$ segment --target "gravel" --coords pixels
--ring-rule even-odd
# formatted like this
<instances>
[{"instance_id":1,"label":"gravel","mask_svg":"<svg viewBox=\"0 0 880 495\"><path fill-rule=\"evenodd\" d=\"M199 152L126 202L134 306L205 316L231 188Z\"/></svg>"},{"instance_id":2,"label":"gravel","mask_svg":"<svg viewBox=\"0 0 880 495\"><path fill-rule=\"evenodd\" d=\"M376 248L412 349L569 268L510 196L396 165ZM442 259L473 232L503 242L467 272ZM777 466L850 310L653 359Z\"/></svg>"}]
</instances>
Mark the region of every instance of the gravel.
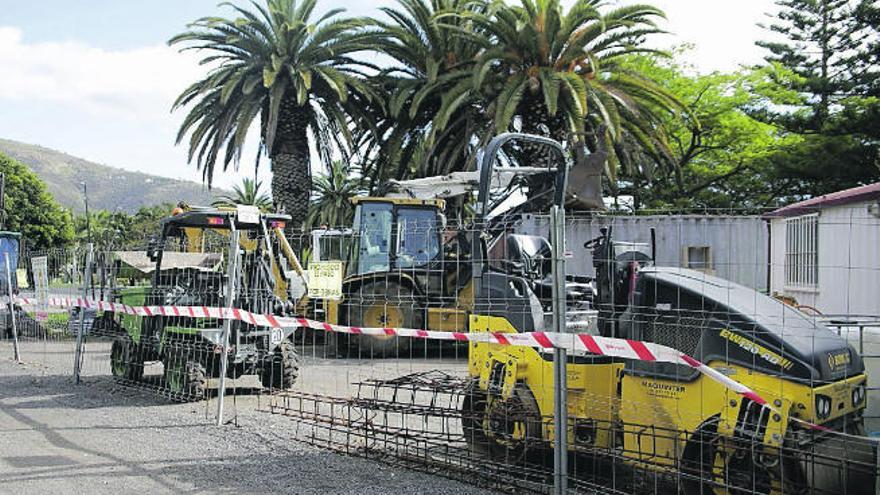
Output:
<instances>
[{"instance_id":1,"label":"gravel","mask_svg":"<svg viewBox=\"0 0 880 495\"><path fill-rule=\"evenodd\" d=\"M123 387L113 382L99 362L106 352L100 345L90 347L85 366L85 384L75 386L70 375L72 345L68 343L24 343L21 351L27 362L20 365L11 360L12 348L8 342L0 342L0 493L58 493L290 493L305 494L438 493L463 494L488 492L448 479L388 466L366 459L348 457L296 441L293 436L296 423L290 418L258 412L259 395L228 397L233 424L218 427L213 424L215 401L185 404L170 402L150 391Z\"/></svg>"}]
</instances>

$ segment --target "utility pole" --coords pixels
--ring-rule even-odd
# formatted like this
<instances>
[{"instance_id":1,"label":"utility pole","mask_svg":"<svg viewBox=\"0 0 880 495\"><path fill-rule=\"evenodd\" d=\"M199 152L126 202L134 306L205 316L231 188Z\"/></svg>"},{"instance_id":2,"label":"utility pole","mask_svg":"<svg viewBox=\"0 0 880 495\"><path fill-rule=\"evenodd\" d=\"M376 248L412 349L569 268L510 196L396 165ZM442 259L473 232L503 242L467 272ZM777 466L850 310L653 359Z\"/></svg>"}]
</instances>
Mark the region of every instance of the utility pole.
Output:
<instances>
[{"instance_id":1,"label":"utility pole","mask_svg":"<svg viewBox=\"0 0 880 495\"><path fill-rule=\"evenodd\" d=\"M5 192L5 173L0 173L0 230L6 230L6 215Z\"/></svg>"},{"instance_id":2,"label":"utility pole","mask_svg":"<svg viewBox=\"0 0 880 495\"><path fill-rule=\"evenodd\" d=\"M81 182L83 190L85 209L86 226L87 234L87 242L92 245L92 239L90 227L90 223L89 208L87 188L87 183L85 182Z\"/></svg>"}]
</instances>

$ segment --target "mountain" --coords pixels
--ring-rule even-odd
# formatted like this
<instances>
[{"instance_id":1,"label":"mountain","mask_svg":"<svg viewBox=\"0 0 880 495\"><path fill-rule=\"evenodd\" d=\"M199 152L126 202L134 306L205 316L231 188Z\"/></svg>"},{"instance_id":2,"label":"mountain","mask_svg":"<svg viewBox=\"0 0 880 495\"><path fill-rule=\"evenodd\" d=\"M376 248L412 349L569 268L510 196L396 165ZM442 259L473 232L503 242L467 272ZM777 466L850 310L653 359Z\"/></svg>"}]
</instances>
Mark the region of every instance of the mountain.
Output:
<instances>
[{"instance_id":1,"label":"mountain","mask_svg":"<svg viewBox=\"0 0 880 495\"><path fill-rule=\"evenodd\" d=\"M81 214L84 210L82 183L87 183L90 210L104 209L113 211L120 210L132 213L142 206L150 206L165 203L176 203L180 201L196 205L210 205L214 193L221 194L225 192L217 189L210 193L203 184L128 171L95 163L51 149L10 140L0 139L0 152L26 165L46 183L49 191L62 206Z\"/></svg>"}]
</instances>

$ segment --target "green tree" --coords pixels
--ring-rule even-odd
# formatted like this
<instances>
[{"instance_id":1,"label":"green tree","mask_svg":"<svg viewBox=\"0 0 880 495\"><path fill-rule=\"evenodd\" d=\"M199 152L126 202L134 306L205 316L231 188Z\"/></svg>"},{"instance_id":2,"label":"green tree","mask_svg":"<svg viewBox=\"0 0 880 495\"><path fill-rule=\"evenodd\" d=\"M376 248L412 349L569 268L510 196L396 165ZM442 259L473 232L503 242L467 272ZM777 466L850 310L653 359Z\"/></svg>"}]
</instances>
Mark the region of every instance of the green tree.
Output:
<instances>
[{"instance_id":1,"label":"green tree","mask_svg":"<svg viewBox=\"0 0 880 495\"><path fill-rule=\"evenodd\" d=\"M352 224L354 206L351 199L365 192L365 182L358 170L341 161L334 161L327 172L316 176L314 182L315 189L306 224L307 228L311 229L324 225L330 227L346 227Z\"/></svg>"},{"instance_id":2,"label":"green tree","mask_svg":"<svg viewBox=\"0 0 880 495\"><path fill-rule=\"evenodd\" d=\"M75 239L71 214L60 206L47 190L45 184L24 165L0 153L0 171L5 177L5 210L4 229L12 231L21 232L29 246L37 250L42 250L69 245Z\"/></svg>"},{"instance_id":3,"label":"green tree","mask_svg":"<svg viewBox=\"0 0 880 495\"><path fill-rule=\"evenodd\" d=\"M80 242L86 242L90 239L97 246L103 249L143 249L151 237L158 234L160 221L164 218L170 216L175 206L171 204L140 207L136 213L132 214L122 211L114 211L100 210L90 212L88 219L83 215L75 216L74 223L76 233L76 239Z\"/></svg>"},{"instance_id":4,"label":"green tree","mask_svg":"<svg viewBox=\"0 0 880 495\"><path fill-rule=\"evenodd\" d=\"M261 210L265 212L270 210L272 206L272 198L261 190L262 182L258 180L254 180L247 178L243 178L241 184L233 186L233 190L231 194L218 195L212 204L216 207L233 207L237 205L249 205L256 206Z\"/></svg>"},{"instance_id":5,"label":"green tree","mask_svg":"<svg viewBox=\"0 0 880 495\"><path fill-rule=\"evenodd\" d=\"M608 9L606 3L598 0L578 0L566 11L557 0L521 0L520 7L495 2L488 13L471 15L479 28L487 32L493 46L480 54L472 81L461 83L447 99L435 125L442 128L445 124L445 116L472 98L485 98L495 132L503 132L512 129L547 135L566 143L577 152L578 166L588 166L581 151L585 146L594 151L603 149L608 152L604 170L613 182L619 165L630 165L628 142L654 161L642 165L672 166L665 135L660 125L663 113L683 113L687 110L673 95L643 75L632 71L623 63L630 54L657 52L645 45L645 36L661 32L654 22L664 16L659 9L645 5L631 5ZM601 197L581 198L581 206L591 207L601 206Z\"/></svg>"},{"instance_id":6,"label":"green tree","mask_svg":"<svg viewBox=\"0 0 880 495\"><path fill-rule=\"evenodd\" d=\"M98 249L121 248L128 244L132 223L132 216L123 211L98 210L89 212L88 217L82 215L75 217L74 224L77 233L76 237L78 242L93 242Z\"/></svg>"},{"instance_id":7,"label":"green tree","mask_svg":"<svg viewBox=\"0 0 880 495\"><path fill-rule=\"evenodd\" d=\"M360 77L366 64L351 57L353 53L369 48L374 36L363 28L367 21L338 17L343 9L334 9L313 20L316 0L266 0L265 6L253 2L251 10L224 3L238 14L236 18L205 17L191 24L189 30L172 38L169 43L205 52L202 62L213 67L206 76L183 91L174 104L175 109L191 107L179 130L178 143L189 133L189 156L202 170L205 181L210 185L217 163L225 169L239 158L251 124L259 116L262 148L272 160L272 192L275 205L293 216L293 226L301 226L307 212L311 183L309 136L313 136L319 152L328 164L332 149L345 150L349 136L348 119L353 118L366 122L370 116L364 114L364 102L373 96L371 89Z\"/></svg>"},{"instance_id":8,"label":"green tree","mask_svg":"<svg viewBox=\"0 0 880 495\"><path fill-rule=\"evenodd\" d=\"M158 234L161 220L171 215L174 209L175 205L171 203L166 203L157 205L140 207L137 212L133 215L130 225L130 232L127 238L129 245L139 248L145 246L149 239L153 236Z\"/></svg>"},{"instance_id":9,"label":"green tree","mask_svg":"<svg viewBox=\"0 0 880 495\"><path fill-rule=\"evenodd\" d=\"M639 5L608 9L603 1L579 0L567 11L558 0L521 0L520 5L509 5L502 2L441 0L399 0L400 9L385 9L392 22L378 24L385 35L379 49L397 61L393 90L388 109L398 133L392 134L390 156L399 150L409 152L396 168L395 178L404 178L406 171L415 175L437 175L474 166L466 160L473 150L497 133L515 130L546 135L567 143L575 152L580 168L605 164L586 160L584 150L611 150L605 171L613 178L620 162L627 166L630 149L637 148L654 159L651 165L672 166L658 113L682 113L685 108L661 87L620 63L630 53L653 52L644 43L645 35L660 32L654 23L663 13L653 7ZM593 207L601 205L601 197L581 198L580 206ZM601 179L602 168L593 177ZM522 156L533 162L534 156Z\"/></svg>"},{"instance_id":10,"label":"green tree","mask_svg":"<svg viewBox=\"0 0 880 495\"><path fill-rule=\"evenodd\" d=\"M490 40L477 30L469 14L485 13L488 6L486 2L466 0L398 0L396 7L380 8L389 21L374 21L382 36L375 48L393 60L392 64L372 80L389 95L377 135L379 139L371 141L372 147L366 154L372 158L365 166L365 174L374 185L381 185L385 180L440 175L467 169L475 135L484 134L488 124L484 107L480 105L458 105L443 117L443 127L435 125L439 110L451 96L457 84L470 82L478 54L490 46Z\"/></svg>"},{"instance_id":11,"label":"green tree","mask_svg":"<svg viewBox=\"0 0 880 495\"><path fill-rule=\"evenodd\" d=\"M793 132L822 132L833 111L833 106L850 97L863 94L876 83L880 70L877 64L877 53L870 53L879 35L876 17L877 9L870 0L777 0L778 11L775 21L766 28L783 38L775 41L758 41L757 45L770 51L765 58L770 65L777 65L790 71L797 77L778 77L777 82L801 94L801 100L795 111L785 108L777 111L765 106L766 117Z\"/></svg>"},{"instance_id":12,"label":"green tree","mask_svg":"<svg viewBox=\"0 0 880 495\"><path fill-rule=\"evenodd\" d=\"M660 171L648 177L639 174L625 173L620 176L618 194L633 196L635 209L649 208L704 209L729 208L759 210L787 197L793 185L789 178L777 173L771 162L780 148L801 142L800 136L779 133L776 127L752 117L750 110L762 102L762 97L753 90L764 81L763 70L740 70L730 73L699 74L691 68L675 61L686 49L679 49L672 58L647 55L630 57L626 62L629 69L657 82L690 108L690 113L682 117L666 114L661 124L667 133L671 155L675 163L674 172ZM648 157L633 156L635 161L652 159Z\"/></svg>"},{"instance_id":13,"label":"green tree","mask_svg":"<svg viewBox=\"0 0 880 495\"><path fill-rule=\"evenodd\" d=\"M797 136L778 148L768 162L776 175L793 181L788 191L794 197L809 197L880 180L880 106L878 81L880 77L880 53L877 48L880 31L878 7L866 0L778 0L779 9L775 22L767 28L783 38L779 41L757 43L769 51L766 58L769 65L761 70L765 78L754 88L765 100L751 112L758 118L778 126L783 135Z\"/></svg>"}]
</instances>

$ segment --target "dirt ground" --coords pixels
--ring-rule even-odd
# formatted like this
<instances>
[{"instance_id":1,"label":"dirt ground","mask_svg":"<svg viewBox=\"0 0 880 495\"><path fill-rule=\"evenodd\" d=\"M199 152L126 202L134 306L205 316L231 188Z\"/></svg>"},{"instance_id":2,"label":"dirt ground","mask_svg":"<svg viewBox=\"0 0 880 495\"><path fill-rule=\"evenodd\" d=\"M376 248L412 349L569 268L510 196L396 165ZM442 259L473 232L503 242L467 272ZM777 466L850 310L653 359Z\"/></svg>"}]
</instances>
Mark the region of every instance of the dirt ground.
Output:
<instances>
[{"instance_id":1,"label":"dirt ground","mask_svg":"<svg viewBox=\"0 0 880 495\"><path fill-rule=\"evenodd\" d=\"M84 384L74 384L71 376L73 343L65 341L22 343L23 365L13 362L11 344L0 341L0 493L28 494L61 493L301 493L305 494L382 493L487 493L451 480L333 453L294 440L295 420L257 411L269 399L248 389L247 377L231 384L240 392L227 397L226 426L214 426L215 400L185 404L170 402L153 391L117 385L109 376L109 344L89 343L83 365ZM345 394L353 389L350 383L362 378L397 376L418 370L442 368L454 373L462 373L467 363L461 359L431 359L370 361L325 359L314 349L304 357L302 382L308 390ZM147 371L158 382L161 364Z\"/></svg>"}]
</instances>

